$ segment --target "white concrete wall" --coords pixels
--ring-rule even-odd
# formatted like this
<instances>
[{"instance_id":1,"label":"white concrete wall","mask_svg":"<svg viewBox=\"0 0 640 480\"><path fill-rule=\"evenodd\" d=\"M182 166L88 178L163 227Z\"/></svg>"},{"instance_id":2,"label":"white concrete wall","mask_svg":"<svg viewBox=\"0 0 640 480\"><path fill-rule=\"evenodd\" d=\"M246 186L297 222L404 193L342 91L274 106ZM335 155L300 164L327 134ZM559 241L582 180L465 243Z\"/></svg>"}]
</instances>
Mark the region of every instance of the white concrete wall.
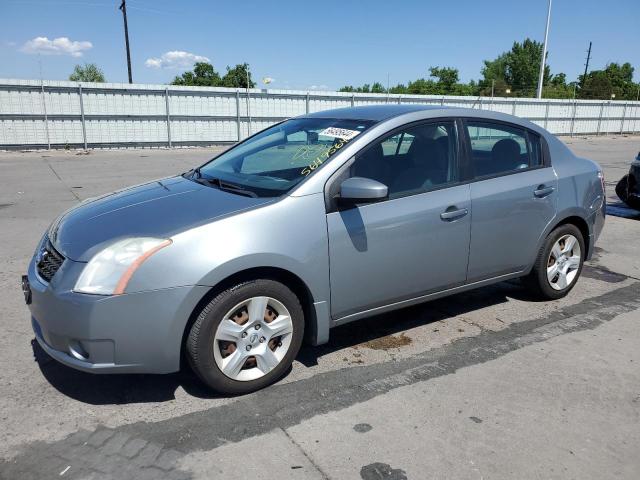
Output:
<instances>
[{"instance_id":1,"label":"white concrete wall","mask_svg":"<svg viewBox=\"0 0 640 480\"><path fill-rule=\"evenodd\" d=\"M370 104L397 103L437 104L494 110L527 118L558 135L640 133L640 102L623 101L545 100L514 98L420 96L252 89L247 102L247 90L206 87L187 87L159 85L97 83L0 79L0 148L83 147L142 145L175 146L234 142L285 118L327 109Z\"/></svg>"}]
</instances>

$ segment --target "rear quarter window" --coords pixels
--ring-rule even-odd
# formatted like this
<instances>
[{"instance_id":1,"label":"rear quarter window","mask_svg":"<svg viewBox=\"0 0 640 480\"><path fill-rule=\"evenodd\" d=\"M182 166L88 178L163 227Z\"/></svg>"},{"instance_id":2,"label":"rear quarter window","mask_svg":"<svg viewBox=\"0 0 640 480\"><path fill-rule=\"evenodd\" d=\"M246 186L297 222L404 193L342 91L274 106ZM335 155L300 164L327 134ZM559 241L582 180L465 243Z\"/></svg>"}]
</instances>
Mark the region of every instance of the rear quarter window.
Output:
<instances>
[{"instance_id":1,"label":"rear quarter window","mask_svg":"<svg viewBox=\"0 0 640 480\"><path fill-rule=\"evenodd\" d=\"M535 133L531 132L527 132L530 145L530 167L543 166L542 141L539 135Z\"/></svg>"}]
</instances>

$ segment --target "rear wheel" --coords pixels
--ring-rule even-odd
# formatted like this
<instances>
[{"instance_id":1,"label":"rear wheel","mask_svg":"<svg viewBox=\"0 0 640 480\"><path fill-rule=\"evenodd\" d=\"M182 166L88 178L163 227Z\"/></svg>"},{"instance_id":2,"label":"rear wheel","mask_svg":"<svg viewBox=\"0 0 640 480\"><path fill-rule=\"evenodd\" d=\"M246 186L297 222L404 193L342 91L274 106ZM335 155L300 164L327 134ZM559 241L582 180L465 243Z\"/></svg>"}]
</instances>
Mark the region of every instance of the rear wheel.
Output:
<instances>
[{"instance_id":1,"label":"rear wheel","mask_svg":"<svg viewBox=\"0 0 640 480\"><path fill-rule=\"evenodd\" d=\"M194 371L208 386L219 392L233 394L246 393L259 389L276 381L288 370L300 348L304 332L304 321L302 308L296 296L284 285L274 281L264 279L246 282L221 292L203 309L192 326L187 339L187 354Z\"/></svg>"},{"instance_id":2,"label":"rear wheel","mask_svg":"<svg viewBox=\"0 0 640 480\"><path fill-rule=\"evenodd\" d=\"M581 272L586 251L583 237L579 229L570 223L559 227L550 233L540 249L531 273L524 279L524 283L538 295L546 299L557 299L565 296L575 285Z\"/></svg>"}]
</instances>

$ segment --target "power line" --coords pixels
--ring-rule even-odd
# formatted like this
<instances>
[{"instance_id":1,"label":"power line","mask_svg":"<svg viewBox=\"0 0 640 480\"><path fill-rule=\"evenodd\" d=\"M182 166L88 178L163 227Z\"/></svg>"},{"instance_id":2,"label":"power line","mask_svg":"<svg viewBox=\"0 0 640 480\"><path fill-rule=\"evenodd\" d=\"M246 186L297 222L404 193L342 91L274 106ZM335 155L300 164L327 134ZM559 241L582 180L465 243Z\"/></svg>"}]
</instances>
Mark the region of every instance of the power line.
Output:
<instances>
[{"instance_id":1,"label":"power line","mask_svg":"<svg viewBox=\"0 0 640 480\"><path fill-rule=\"evenodd\" d=\"M129 84L133 84L132 77L131 62L130 53L130 49L128 31L127 17L126 10L126 0L122 0L122 2L119 8L123 14L124 27L126 48L127 59L128 75Z\"/></svg>"}]
</instances>

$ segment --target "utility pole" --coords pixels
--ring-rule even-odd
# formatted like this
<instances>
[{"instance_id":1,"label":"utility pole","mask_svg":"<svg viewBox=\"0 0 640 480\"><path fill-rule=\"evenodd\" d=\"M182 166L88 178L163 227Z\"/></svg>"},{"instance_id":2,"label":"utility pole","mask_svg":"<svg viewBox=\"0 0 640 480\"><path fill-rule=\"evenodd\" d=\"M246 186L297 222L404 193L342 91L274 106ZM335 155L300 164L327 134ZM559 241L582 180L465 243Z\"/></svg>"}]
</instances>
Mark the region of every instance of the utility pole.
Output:
<instances>
[{"instance_id":1,"label":"utility pole","mask_svg":"<svg viewBox=\"0 0 640 480\"><path fill-rule=\"evenodd\" d=\"M44 116L44 122L47 142L47 146L48 150L51 150L51 146L50 135L49 131L47 110L46 106L45 91L43 82L42 65L41 56L38 52L38 59L40 76L41 88L42 104Z\"/></svg>"},{"instance_id":2,"label":"utility pole","mask_svg":"<svg viewBox=\"0 0 640 480\"><path fill-rule=\"evenodd\" d=\"M586 79L586 76L588 72L588 67L589 65L591 52L592 42L590 41L588 50L587 55L585 66L584 74L582 78L581 87L584 86L584 83Z\"/></svg>"},{"instance_id":3,"label":"utility pole","mask_svg":"<svg viewBox=\"0 0 640 480\"><path fill-rule=\"evenodd\" d=\"M246 78L247 82L246 97L246 103L248 122L248 136L251 136L252 132L251 131L251 122L250 97L250 79L249 66L250 65L246 64Z\"/></svg>"},{"instance_id":4,"label":"utility pole","mask_svg":"<svg viewBox=\"0 0 640 480\"><path fill-rule=\"evenodd\" d=\"M390 75L391 74L387 73L387 86L386 91L387 95L386 102L387 104L389 101L389 92Z\"/></svg>"},{"instance_id":5,"label":"utility pole","mask_svg":"<svg viewBox=\"0 0 640 480\"><path fill-rule=\"evenodd\" d=\"M119 8L122 12L123 16L125 37L126 49L127 58L128 76L129 84L132 84L132 75L131 66L130 49L128 31L127 17L126 10L126 0L122 0L122 2Z\"/></svg>"},{"instance_id":6,"label":"utility pole","mask_svg":"<svg viewBox=\"0 0 640 480\"><path fill-rule=\"evenodd\" d=\"M491 94L491 110L493 109L494 95L495 79L492 79Z\"/></svg>"},{"instance_id":7,"label":"utility pole","mask_svg":"<svg viewBox=\"0 0 640 480\"><path fill-rule=\"evenodd\" d=\"M542 96L542 93L544 76L546 59L547 47L548 33L550 22L552 0L548 0L548 8L546 24L544 37L542 57L541 60L539 77L537 91L537 97L539 100Z\"/></svg>"}]
</instances>

